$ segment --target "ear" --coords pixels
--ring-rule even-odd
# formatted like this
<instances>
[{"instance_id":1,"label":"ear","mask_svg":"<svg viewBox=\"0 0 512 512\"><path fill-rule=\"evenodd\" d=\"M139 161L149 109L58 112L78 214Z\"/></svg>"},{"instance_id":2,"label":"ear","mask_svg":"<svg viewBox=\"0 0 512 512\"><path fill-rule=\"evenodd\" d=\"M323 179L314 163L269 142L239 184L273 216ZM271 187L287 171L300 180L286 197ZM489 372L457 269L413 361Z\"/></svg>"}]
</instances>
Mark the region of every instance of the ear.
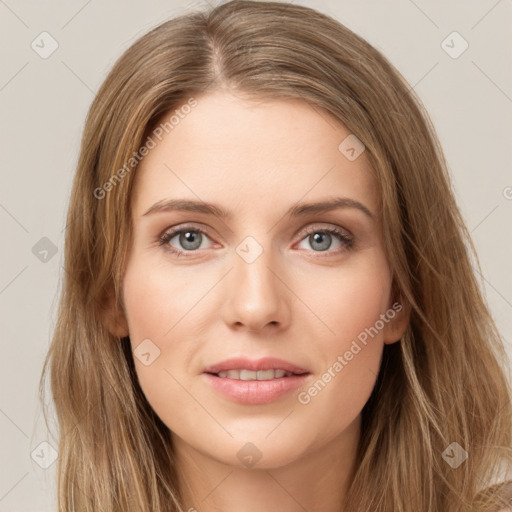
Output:
<instances>
[{"instance_id":1,"label":"ear","mask_svg":"<svg viewBox=\"0 0 512 512\"><path fill-rule=\"evenodd\" d=\"M401 339L409 325L411 308L409 302L400 297L397 300L391 301L385 314L387 321L383 330L385 344L393 344Z\"/></svg>"},{"instance_id":2,"label":"ear","mask_svg":"<svg viewBox=\"0 0 512 512\"><path fill-rule=\"evenodd\" d=\"M113 290L111 290L105 298L103 302L101 314L104 324L112 335L119 338L125 337L129 335L128 325L123 305L117 302Z\"/></svg>"}]
</instances>

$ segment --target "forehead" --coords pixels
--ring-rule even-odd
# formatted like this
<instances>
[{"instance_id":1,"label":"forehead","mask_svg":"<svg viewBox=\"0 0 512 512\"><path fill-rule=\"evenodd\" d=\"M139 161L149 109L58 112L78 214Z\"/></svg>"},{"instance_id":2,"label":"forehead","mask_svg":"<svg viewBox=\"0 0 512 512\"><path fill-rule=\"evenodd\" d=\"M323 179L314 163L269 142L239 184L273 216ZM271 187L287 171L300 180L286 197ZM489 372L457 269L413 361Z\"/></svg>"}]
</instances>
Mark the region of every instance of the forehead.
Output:
<instances>
[{"instance_id":1,"label":"forehead","mask_svg":"<svg viewBox=\"0 0 512 512\"><path fill-rule=\"evenodd\" d=\"M374 178L364 151L355 159L347 159L346 147L353 144L354 135L325 111L299 100L248 100L222 91L196 97L197 105L173 119L179 121L160 135L161 140L151 135L156 144L142 160L136 171L136 181L133 199L134 210L139 213L154 203L168 197L183 197L217 202L260 214L264 208L272 208L279 204L343 195L365 203L375 211L378 200ZM162 122L167 121L176 109L162 117Z\"/></svg>"}]
</instances>

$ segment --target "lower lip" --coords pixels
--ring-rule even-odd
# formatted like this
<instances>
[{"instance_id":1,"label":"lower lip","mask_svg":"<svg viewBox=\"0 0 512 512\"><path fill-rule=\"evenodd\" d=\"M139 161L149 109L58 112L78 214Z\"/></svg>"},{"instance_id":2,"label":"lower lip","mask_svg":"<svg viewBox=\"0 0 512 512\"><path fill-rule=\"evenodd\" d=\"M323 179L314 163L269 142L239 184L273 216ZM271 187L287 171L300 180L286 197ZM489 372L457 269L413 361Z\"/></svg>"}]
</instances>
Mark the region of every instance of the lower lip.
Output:
<instances>
[{"instance_id":1,"label":"lower lip","mask_svg":"<svg viewBox=\"0 0 512 512\"><path fill-rule=\"evenodd\" d=\"M262 380L246 381L221 377L206 373L202 373L214 389L223 395L238 403L254 405L269 403L277 400L287 394L303 385L305 380L309 374L296 375L268 380Z\"/></svg>"}]
</instances>

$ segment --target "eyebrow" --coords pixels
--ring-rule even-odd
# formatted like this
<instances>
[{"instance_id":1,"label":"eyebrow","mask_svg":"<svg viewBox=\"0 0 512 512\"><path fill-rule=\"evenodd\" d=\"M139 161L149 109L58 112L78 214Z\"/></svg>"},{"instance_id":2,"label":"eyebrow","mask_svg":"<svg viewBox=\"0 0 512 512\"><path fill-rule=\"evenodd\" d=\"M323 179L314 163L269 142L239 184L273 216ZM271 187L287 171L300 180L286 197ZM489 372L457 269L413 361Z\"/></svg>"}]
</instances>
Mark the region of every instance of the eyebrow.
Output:
<instances>
[{"instance_id":1,"label":"eyebrow","mask_svg":"<svg viewBox=\"0 0 512 512\"><path fill-rule=\"evenodd\" d=\"M336 197L330 200L308 203L297 203L290 208L285 215L290 218L297 217L302 217L313 214L325 213L336 209L345 208L350 208L357 209L365 214L370 220L375 220L374 214L362 203L354 199L343 197ZM232 212L223 208L219 205L207 202L187 199L164 199L152 205L143 215L144 216L160 212L179 211L187 211L207 214L228 219L232 217Z\"/></svg>"}]
</instances>

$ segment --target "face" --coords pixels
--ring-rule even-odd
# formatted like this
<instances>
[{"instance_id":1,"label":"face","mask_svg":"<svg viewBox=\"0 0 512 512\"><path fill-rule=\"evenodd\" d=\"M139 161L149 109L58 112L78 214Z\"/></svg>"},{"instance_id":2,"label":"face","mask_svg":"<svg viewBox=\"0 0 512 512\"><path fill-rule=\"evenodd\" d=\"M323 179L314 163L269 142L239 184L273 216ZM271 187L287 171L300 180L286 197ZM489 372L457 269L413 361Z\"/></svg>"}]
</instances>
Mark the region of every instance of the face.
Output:
<instances>
[{"instance_id":1,"label":"face","mask_svg":"<svg viewBox=\"0 0 512 512\"><path fill-rule=\"evenodd\" d=\"M384 344L398 341L406 324L391 294L391 276L382 241L377 189L364 151L354 160L349 139L338 149L350 133L326 114L300 101L250 102L222 91L196 98L198 105L150 150L137 169L133 200L133 238L123 278L124 315L121 329L130 336L138 378L149 403L171 432L173 440L226 464L243 466L242 449L261 456L257 466L271 468L285 465L345 439L353 443L363 407L370 395L377 377ZM264 358L280 359L269 366L279 369L288 364L295 374L279 378L279 373L211 375L204 371L231 358L244 358L250 361L234 363L235 368L266 368ZM339 205L321 209L310 205L337 200ZM204 203L217 206L210 213ZM249 382L236 377L257 378Z\"/></svg>"}]
</instances>

